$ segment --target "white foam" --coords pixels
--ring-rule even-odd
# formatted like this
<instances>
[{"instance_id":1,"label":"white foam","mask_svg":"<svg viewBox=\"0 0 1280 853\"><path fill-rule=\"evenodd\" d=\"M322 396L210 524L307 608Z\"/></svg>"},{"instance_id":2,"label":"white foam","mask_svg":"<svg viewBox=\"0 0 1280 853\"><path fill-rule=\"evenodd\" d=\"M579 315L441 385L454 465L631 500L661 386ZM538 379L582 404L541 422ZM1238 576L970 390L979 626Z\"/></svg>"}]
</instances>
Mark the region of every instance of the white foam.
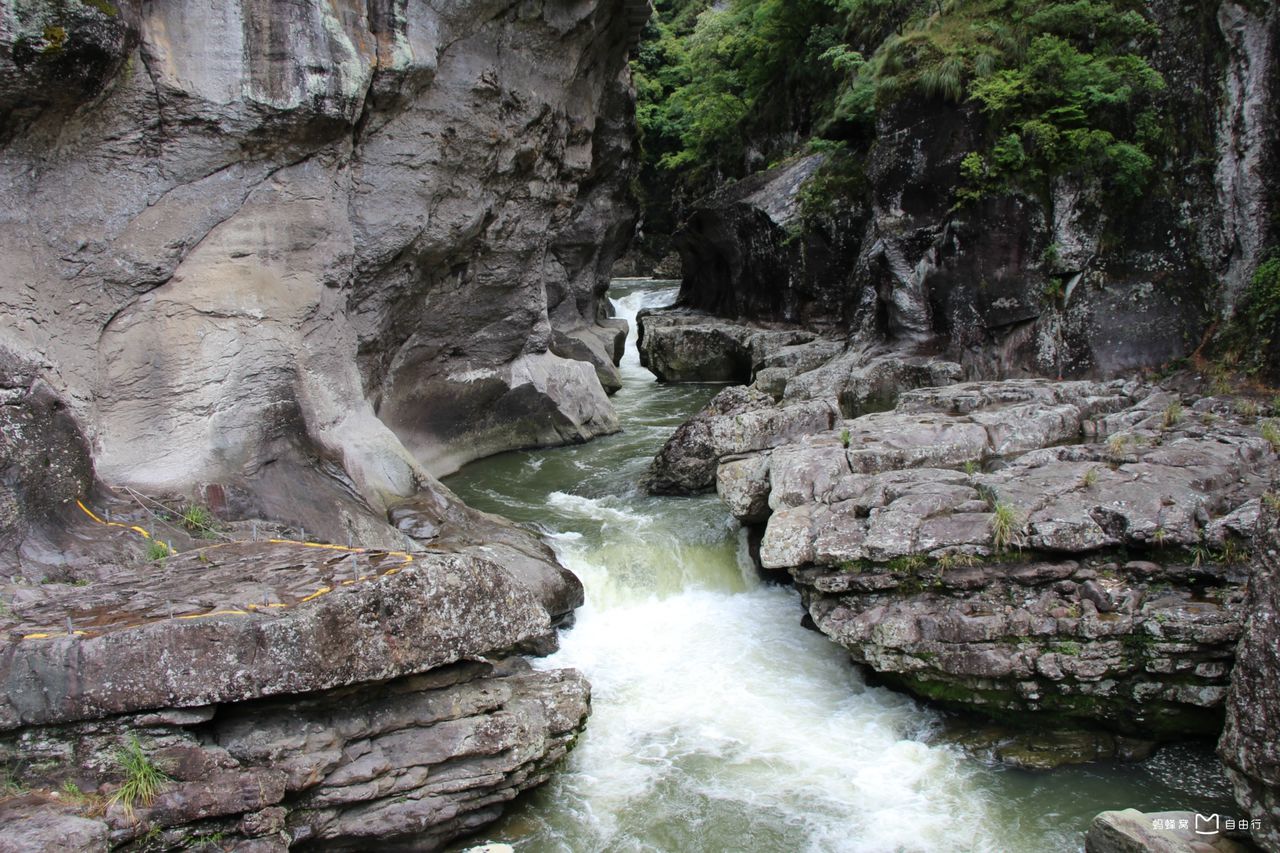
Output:
<instances>
[{"instance_id":1,"label":"white foam","mask_svg":"<svg viewBox=\"0 0 1280 853\"><path fill-rule=\"evenodd\" d=\"M611 498L600 499L581 496L555 490L546 497L548 505L566 514L600 521L644 525L650 522L650 518L642 514L610 506Z\"/></svg>"},{"instance_id":2,"label":"white foam","mask_svg":"<svg viewBox=\"0 0 1280 853\"><path fill-rule=\"evenodd\" d=\"M553 784L557 814L545 817L556 835L571 838L570 849L647 849L643 822L637 830L634 813L653 801L674 809L673 797L690 809L725 808L778 816L797 851L996 850L1000 845L985 831L986 806L961 757L950 749L928 746L908 739L929 720L929 714L901 695L864 686L837 645L798 626L801 613L794 591L765 586L737 593L697 588L663 598L636 588L622 595L607 566L592 565L590 554L573 547L562 555L588 587L589 600L556 655L538 663L542 667L576 667L593 682L593 714L586 734Z\"/></svg>"}]
</instances>

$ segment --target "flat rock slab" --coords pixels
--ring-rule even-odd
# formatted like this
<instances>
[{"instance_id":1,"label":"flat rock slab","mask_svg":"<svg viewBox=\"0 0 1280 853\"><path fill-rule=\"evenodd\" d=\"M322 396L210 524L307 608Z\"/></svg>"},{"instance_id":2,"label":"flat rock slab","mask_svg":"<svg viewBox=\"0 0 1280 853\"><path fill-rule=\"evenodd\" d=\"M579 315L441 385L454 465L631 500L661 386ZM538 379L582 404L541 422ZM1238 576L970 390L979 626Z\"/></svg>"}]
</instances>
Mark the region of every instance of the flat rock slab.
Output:
<instances>
[{"instance_id":1,"label":"flat rock slab","mask_svg":"<svg viewBox=\"0 0 1280 853\"><path fill-rule=\"evenodd\" d=\"M1 625L8 637L0 654L0 728L76 720L147 709L183 707L318 690L421 672L470 657L553 642L549 616L532 592L495 563L476 556L352 551L335 547L278 542L229 544L169 558L163 565L146 564L91 586L48 585L14 606Z\"/></svg>"},{"instance_id":2,"label":"flat rock slab","mask_svg":"<svg viewBox=\"0 0 1280 853\"><path fill-rule=\"evenodd\" d=\"M1199 411L1172 394L1134 382L1011 380L900 390L895 409L834 421L825 430L792 417L786 430L777 428L792 413L821 401L769 403L754 389L730 389L721 395L739 404L705 411L680 429L655 463L655 470L676 470L673 461L716 459L716 490L739 521L764 526L758 554L761 566L793 575L814 625L889 683L946 706L981 711L1000 719L1036 717L1060 727L1088 725L1143 739L1157 740L1218 732L1236 641L1240 633L1244 553L1271 482L1280 469L1267 424L1233 410Z\"/></svg>"}]
</instances>

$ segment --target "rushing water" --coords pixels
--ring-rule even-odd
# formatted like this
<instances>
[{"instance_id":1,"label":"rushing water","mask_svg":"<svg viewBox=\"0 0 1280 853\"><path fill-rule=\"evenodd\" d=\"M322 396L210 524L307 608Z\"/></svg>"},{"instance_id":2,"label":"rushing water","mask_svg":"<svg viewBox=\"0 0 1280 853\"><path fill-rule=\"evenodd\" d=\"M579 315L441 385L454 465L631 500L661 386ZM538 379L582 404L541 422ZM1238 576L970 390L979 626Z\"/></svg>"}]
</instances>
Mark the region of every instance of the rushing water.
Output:
<instances>
[{"instance_id":1,"label":"rushing water","mask_svg":"<svg viewBox=\"0 0 1280 853\"><path fill-rule=\"evenodd\" d=\"M679 499L647 496L636 485L646 465L673 429L716 392L714 386L660 386L640 365L634 348L634 314L675 298L671 283L616 281L612 291L619 314L633 323L632 338L621 366L625 386L614 397L624 432L577 447L510 453L471 464L447 483L471 504L538 528L552 539L565 563L584 580L587 599L572 629L562 632L561 651L537 664L583 670L593 685L593 711L586 732L552 782L522 799L503 820L463 847L489 840L511 843L518 851L1079 851L1088 822L1099 810L1205 808L1223 801L1222 782L1205 750L1166 749L1144 765L1100 765L1041 774L987 766L953 747L928 743L940 717L900 694L866 686L839 646L800 626L798 595L787 588L760 583L745 558L738 529L714 495Z\"/></svg>"}]
</instances>

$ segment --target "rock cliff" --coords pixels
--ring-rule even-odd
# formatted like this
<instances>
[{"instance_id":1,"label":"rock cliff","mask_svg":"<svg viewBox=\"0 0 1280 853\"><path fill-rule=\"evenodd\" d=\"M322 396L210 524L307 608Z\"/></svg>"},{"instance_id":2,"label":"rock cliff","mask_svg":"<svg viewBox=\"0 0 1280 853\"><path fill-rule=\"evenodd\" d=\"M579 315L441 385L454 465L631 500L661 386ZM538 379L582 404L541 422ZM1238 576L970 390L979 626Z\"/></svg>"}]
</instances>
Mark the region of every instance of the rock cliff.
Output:
<instances>
[{"instance_id":1,"label":"rock cliff","mask_svg":"<svg viewBox=\"0 0 1280 853\"><path fill-rule=\"evenodd\" d=\"M990 142L989 116L972 100L896 93L878 103L873 131L850 140L845 154L803 153L714 191L693 205L675 238L685 269L679 305L727 318L763 322L788 322L869 342L926 343L963 365L971 378L1025 375L1109 377L1183 358L1215 335L1245 297L1250 277L1278 240L1275 212L1280 191L1280 152L1275 141L1277 87L1280 83L1280 14L1274 5L1231 1L1194 6L1161 1L1143 7L1162 35L1147 48L1146 58L1166 81L1161 93L1173 143L1158 166L1160 176L1139 200L1121 203L1107 196L1100 182L1062 177L1044 191L973 190L963 167L964 159Z\"/></svg>"},{"instance_id":2,"label":"rock cliff","mask_svg":"<svg viewBox=\"0 0 1280 853\"><path fill-rule=\"evenodd\" d=\"M6 775L0 850L178 849L228 843L239 849L435 849L491 820L520 792L545 780L589 714L589 686L576 671L535 670L523 659L555 648L555 630L582 601L582 586L536 535L465 506L435 479L473 458L510 448L578 441L618 429L611 403L626 324L608 316L607 273L632 233L633 108L627 57L650 10L647 2L409 2L29 0L0 6L0 549L5 604L0 610L0 760Z\"/></svg>"},{"instance_id":3,"label":"rock cliff","mask_svg":"<svg viewBox=\"0 0 1280 853\"><path fill-rule=\"evenodd\" d=\"M0 346L82 430L101 479L141 491L203 497L211 487L227 495L234 514L276 518L342 539L349 530L367 535L393 502L435 487L433 478L470 459L507 448L582 440L618 428L606 391L616 387L621 324L606 315L606 274L630 233L631 96L625 59L648 5L620 0L574 4L342 2L95 3L8 3L0 16L0 186L4 187L0 224ZM289 491L298 471L317 472L312 489Z\"/></svg>"},{"instance_id":4,"label":"rock cliff","mask_svg":"<svg viewBox=\"0 0 1280 853\"><path fill-rule=\"evenodd\" d=\"M1243 633L1227 699L1226 725L1218 748L1235 788L1237 801L1262 825L1253 835L1266 849L1280 849L1280 750L1276 735L1280 728L1280 698L1277 678L1280 674L1280 581L1277 547L1277 513L1274 504L1264 507L1257 529L1257 550L1251 574Z\"/></svg>"}]
</instances>

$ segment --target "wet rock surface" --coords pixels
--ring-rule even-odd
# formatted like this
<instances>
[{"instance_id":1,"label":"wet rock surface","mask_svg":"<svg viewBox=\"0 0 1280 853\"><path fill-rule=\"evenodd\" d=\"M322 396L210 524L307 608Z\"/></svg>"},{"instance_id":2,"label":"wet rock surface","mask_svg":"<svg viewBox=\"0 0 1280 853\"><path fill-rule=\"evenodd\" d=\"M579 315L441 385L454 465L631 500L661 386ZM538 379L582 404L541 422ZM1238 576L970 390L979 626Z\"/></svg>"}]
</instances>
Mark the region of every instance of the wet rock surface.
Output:
<instances>
[{"instance_id":1,"label":"wet rock surface","mask_svg":"<svg viewBox=\"0 0 1280 853\"><path fill-rule=\"evenodd\" d=\"M1265 506L1258 524L1255 557L1252 567L1248 599L1244 607L1244 629L1226 703L1226 724L1219 746L1219 752L1235 790L1237 800L1252 817L1260 821L1262 827L1253 833L1257 841L1268 849L1280 849L1280 555L1277 551L1280 541L1279 519L1275 506Z\"/></svg>"},{"instance_id":2,"label":"wet rock surface","mask_svg":"<svg viewBox=\"0 0 1280 853\"><path fill-rule=\"evenodd\" d=\"M899 390L893 410L832 420L829 428L786 417L801 403L769 400L753 388L722 392L742 408L704 412L682 427L655 462L654 471L674 470L673 460L697 459L699 474L715 463L717 492L737 518L762 530L758 559L765 569L784 571L796 582L813 623L885 682L946 706L1053 729L1092 728L1109 744L1080 744L1079 754L1120 754L1114 736L1151 740L1217 735L1241 627L1248 572L1246 555L1262 500L1277 470L1275 425L1225 398L1190 400L1134 382L1007 380ZM1074 749L1049 745L1011 755L1014 763L1051 765ZM763 438L750 426L781 420L792 426ZM721 451L674 456L671 448L693 446Z\"/></svg>"}]
</instances>

